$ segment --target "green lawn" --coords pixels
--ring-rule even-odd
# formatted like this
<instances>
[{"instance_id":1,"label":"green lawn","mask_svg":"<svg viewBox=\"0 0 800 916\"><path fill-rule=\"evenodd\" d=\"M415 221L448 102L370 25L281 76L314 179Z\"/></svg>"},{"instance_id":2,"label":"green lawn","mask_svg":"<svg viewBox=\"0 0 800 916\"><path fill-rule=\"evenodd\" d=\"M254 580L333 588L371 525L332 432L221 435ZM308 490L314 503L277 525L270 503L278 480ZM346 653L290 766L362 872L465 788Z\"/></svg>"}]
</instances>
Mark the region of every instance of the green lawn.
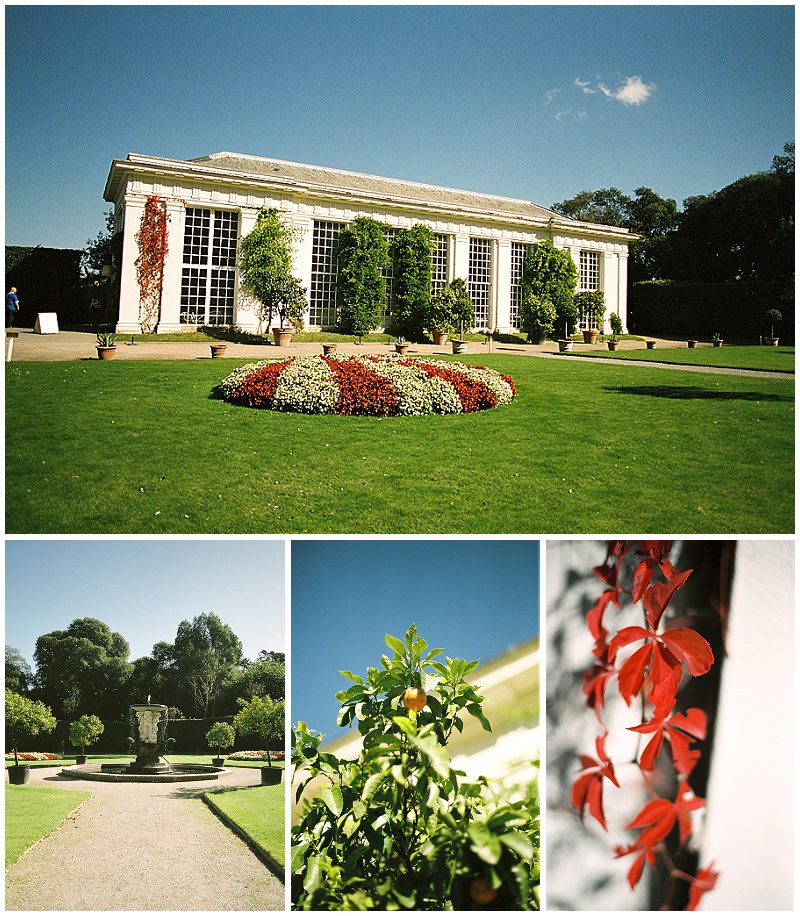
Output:
<instances>
[{"instance_id":1,"label":"green lawn","mask_svg":"<svg viewBox=\"0 0 800 916\"><path fill-rule=\"evenodd\" d=\"M649 350L642 346L633 350L627 349L614 351L602 350L574 350L573 355L589 357L604 357L622 360L642 360L654 363L662 363L742 369L777 371L793 373L795 366L795 347L725 346L716 349L707 343L691 349L686 346L673 348L656 348Z\"/></svg>"},{"instance_id":2,"label":"green lawn","mask_svg":"<svg viewBox=\"0 0 800 916\"><path fill-rule=\"evenodd\" d=\"M259 786L213 791L204 794L204 798L212 808L216 809L237 826L249 839L252 843L265 853L282 868L285 868L284 840L285 836L285 797L284 786L280 784L275 786Z\"/></svg>"},{"instance_id":3,"label":"green lawn","mask_svg":"<svg viewBox=\"0 0 800 916\"><path fill-rule=\"evenodd\" d=\"M92 795L87 791L77 791L26 786L16 786L6 785L5 798L6 823L5 828L5 868L14 862L33 844L56 829L80 804Z\"/></svg>"},{"instance_id":4,"label":"green lawn","mask_svg":"<svg viewBox=\"0 0 800 916\"><path fill-rule=\"evenodd\" d=\"M794 381L687 372L658 368L493 354L462 359L514 375L519 395L510 406L477 414L384 419L286 414L235 407L211 397L212 388L241 361L76 362L7 364L6 527L8 533L471 533L663 533L786 533L794 531Z\"/></svg>"}]
</instances>

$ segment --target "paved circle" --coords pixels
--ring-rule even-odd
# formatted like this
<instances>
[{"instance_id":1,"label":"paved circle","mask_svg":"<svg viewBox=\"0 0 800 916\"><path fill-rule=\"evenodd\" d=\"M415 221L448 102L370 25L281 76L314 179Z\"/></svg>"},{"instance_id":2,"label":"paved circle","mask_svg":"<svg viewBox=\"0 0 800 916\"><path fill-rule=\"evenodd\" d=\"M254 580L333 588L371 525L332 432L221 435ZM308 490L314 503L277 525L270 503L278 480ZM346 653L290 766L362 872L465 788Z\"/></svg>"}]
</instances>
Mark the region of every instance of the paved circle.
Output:
<instances>
[{"instance_id":1,"label":"paved circle","mask_svg":"<svg viewBox=\"0 0 800 916\"><path fill-rule=\"evenodd\" d=\"M18 911L136 910L141 911L285 910L285 887L243 842L228 829L201 800L201 794L215 787L260 785L260 769L233 768L224 781L208 783L126 783L84 782L59 777L55 768L31 768L31 785L89 791L93 794L64 824L29 850L6 871L6 909Z\"/></svg>"}]
</instances>

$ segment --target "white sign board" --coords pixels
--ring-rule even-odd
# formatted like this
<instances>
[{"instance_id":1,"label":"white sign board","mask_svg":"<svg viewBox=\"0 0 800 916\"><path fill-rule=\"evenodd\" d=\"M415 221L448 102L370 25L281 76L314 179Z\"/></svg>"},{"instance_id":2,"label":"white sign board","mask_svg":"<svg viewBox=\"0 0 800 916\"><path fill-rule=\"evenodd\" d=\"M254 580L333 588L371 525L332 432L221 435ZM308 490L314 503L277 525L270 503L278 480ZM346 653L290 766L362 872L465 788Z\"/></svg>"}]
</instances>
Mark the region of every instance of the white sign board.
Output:
<instances>
[{"instance_id":1,"label":"white sign board","mask_svg":"<svg viewBox=\"0 0 800 916\"><path fill-rule=\"evenodd\" d=\"M34 329L34 333L45 334L57 334L59 331L57 313L38 313L36 323Z\"/></svg>"}]
</instances>

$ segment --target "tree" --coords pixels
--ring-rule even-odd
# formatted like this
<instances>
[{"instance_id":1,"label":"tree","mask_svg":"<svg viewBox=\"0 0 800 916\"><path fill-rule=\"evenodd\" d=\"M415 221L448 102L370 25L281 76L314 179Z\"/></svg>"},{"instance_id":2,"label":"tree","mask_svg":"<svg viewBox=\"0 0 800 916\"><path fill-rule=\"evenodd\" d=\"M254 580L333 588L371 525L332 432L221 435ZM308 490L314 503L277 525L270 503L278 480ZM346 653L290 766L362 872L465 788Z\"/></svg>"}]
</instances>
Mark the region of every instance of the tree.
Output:
<instances>
[{"instance_id":1,"label":"tree","mask_svg":"<svg viewBox=\"0 0 800 916\"><path fill-rule=\"evenodd\" d=\"M265 323L268 330L277 312L282 327L301 322L306 303L304 290L299 280L292 276L292 250L302 231L286 225L275 208L264 208L259 211L255 227L241 242L239 268L243 287L257 300L257 314L260 324Z\"/></svg>"},{"instance_id":2,"label":"tree","mask_svg":"<svg viewBox=\"0 0 800 916\"><path fill-rule=\"evenodd\" d=\"M285 668L283 664L265 661L252 663L234 675L224 688L218 706L221 714L231 714L237 710L237 703L240 698L250 700L253 696L262 695L270 696L274 700L280 700L285 698Z\"/></svg>"},{"instance_id":3,"label":"tree","mask_svg":"<svg viewBox=\"0 0 800 916\"><path fill-rule=\"evenodd\" d=\"M285 704L283 700L275 702L268 696L255 696L248 700L240 698L238 702L241 708L234 718L234 728L241 734L256 734L267 751L271 751L273 743L283 739L285 731ZM271 755L268 754L268 765L272 766Z\"/></svg>"},{"instance_id":4,"label":"tree","mask_svg":"<svg viewBox=\"0 0 800 916\"><path fill-rule=\"evenodd\" d=\"M256 662L270 662L277 665L285 666L285 653L271 650L260 650L256 658Z\"/></svg>"},{"instance_id":5,"label":"tree","mask_svg":"<svg viewBox=\"0 0 800 916\"><path fill-rule=\"evenodd\" d=\"M441 662L442 649L430 649L412 624L402 640L386 634L390 656L384 655L378 667L367 668L366 679L348 671L341 672L352 685L338 694L340 726L356 725L364 741L356 760L344 760L319 749L321 737L301 721L292 731L292 759L297 797L311 780L324 780L312 800L305 800L299 822L292 829L292 908L332 910L361 909L398 910L538 909L538 807L532 794L524 801L503 801L494 794L486 777L470 783L452 767L447 745L454 732L461 730L465 716L474 716L488 732L491 728L482 711L483 698L466 678L479 662L447 657Z\"/></svg>"},{"instance_id":6,"label":"tree","mask_svg":"<svg viewBox=\"0 0 800 916\"><path fill-rule=\"evenodd\" d=\"M44 731L52 731L56 726L57 722L50 709L42 703L27 698L6 689L5 694L5 708L6 722L11 739L15 760L15 766L19 766L18 755L19 744L23 736L32 737Z\"/></svg>"},{"instance_id":7,"label":"tree","mask_svg":"<svg viewBox=\"0 0 800 916\"><path fill-rule=\"evenodd\" d=\"M431 297L429 307L425 317L425 327L430 331L439 330L451 333L472 327L474 320L474 306L468 291L466 282L461 278L456 278Z\"/></svg>"},{"instance_id":8,"label":"tree","mask_svg":"<svg viewBox=\"0 0 800 916\"><path fill-rule=\"evenodd\" d=\"M190 622L184 621L179 625L173 649L173 654L178 684L187 690L196 716L203 719L215 715L216 703L220 690L242 664L242 644L231 628L222 622L216 614L200 614Z\"/></svg>"},{"instance_id":9,"label":"tree","mask_svg":"<svg viewBox=\"0 0 800 916\"><path fill-rule=\"evenodd\" d=\"M573 333L577 325L578 317L574 302L574 297L578 276L577 268L568 251L556 248L550 240L544 240L531 246L523 264L522 281L521 280L523 298L530 294L549 300L555 307L557 315L557 330L559 334L563 328L567 337Z\"/></svg>"},{"instance_id":10,"label":"tree","mask_svg":"<svg viewBox=\"0 0 800 916\"><path fill-rule=\"evenodd\" d=\"M771 171L777 174L781 174L790 177L794 178L795 162L795 144L792 140L784 145L784 156L776 155L773 159Z\"/></svg>"},{"instance_id":11,"label":"tree","mask_svg":"<svg viewBox=\"0 0 800 916\"><path fill-rule=\"evenodd\" d=\"M17 649L7 645L5 651L5 687L16 693L26 694L32 685L33 677L29 664Z\"/></svg>"},{"instance_id":12,"label":"tree","mask_svg":"<svg viewBox=\"0 0 800 916\"><path fill-rule=\"evenodd\" d=\"M115 232L114 210L107 210L104 215L105 225L105 230L100 232L94 239L87 239L86 247L83 254L81 265L84 275L93 276L99 279L103 277L103 267L112 264Z\"/></svg>"},{"instance_id":13,"label":"tree","mask_svg":"<svg viewBox=\"0 0 800 916\"><path fill-rule=\"evenodd\" d=\"M85 754L85 748L97 741L104 730L104 726L100 719L94 715L85 715L70 724L70 744L81 749L81 755Z\"/></svg>"},{"instance_id":14,"label":"tree","mask_svg":"<svg viewBox=\"0 0 800 916\"><path fill-rule=\"evenodd\" d=\"M382 271L390 265L389 250L382 223L368 217L358 217L342 229L337 240L335 252L337 260L337 301L339 310L338 323L341 332L362 337L380 325L386 300L386 283Z\"/></svg>"},{"instance_id":15,"label":"tree","mask_svg":"<svg viewBox=\"0 0 800 916\"><path fill-rule=\"evenodd\" d=\"M133 669L128 660L129 645L120 634L114 632L103 622L94 618L80 618L72 622L66 630L54 631L37 638L34 656L36 667L34 695L50 705L58 718L67 718L96 711L104 718L120 718L126 714L126 685Z\"/></svg>"},{"instance_id":16,"label":"tree","mask_svg":"<svg viewBox=\"0 0 800 916\"><path fill-rule=\"evenodd\" d=\"M392 241L391 250L394 260L394 289L391 310L393 325L399 334L413 340L419 341L424 337L425 319L430 304L431 268L431 255L435 245L435 238L431 228L418 224L406 230L399 230Z\"/></svg>"},{"instance_id":17,"label":"tree","mask_svg":"<svg viewBox=\"0 0 800 916\"><path fill-rule=\"evenodd\" d=\"M535 294L529 288L523 291L520 307L521 328L526 332L529 341L537 343L553 334L557 317L556 308L550 300Z\"/></svg>"},{"instance_id":18,"label":"tree","mask_svg":"<svg viewBox=\"0 0 800 916\"><path fill-rule=\"evenodd\" d=\"M235 738L235 731L233 726L228 723L220 722L216 722L206 734L206 738L209 748L217 750L217 758L222 757L222 750L227 748L233 746Z\"/></svg>"},{"instance_id":19,"label":"tree","mask_svg":"<svg viewBox=\"0 0 800 916\"><path fill-rule=\"evenodd\" d=\"M631 210L631 199L616 188L591 191L582 191L570 199L553 204L552 209L558 213L580 221L623 227L628 226Z\"/></svg>"}]
</instances>

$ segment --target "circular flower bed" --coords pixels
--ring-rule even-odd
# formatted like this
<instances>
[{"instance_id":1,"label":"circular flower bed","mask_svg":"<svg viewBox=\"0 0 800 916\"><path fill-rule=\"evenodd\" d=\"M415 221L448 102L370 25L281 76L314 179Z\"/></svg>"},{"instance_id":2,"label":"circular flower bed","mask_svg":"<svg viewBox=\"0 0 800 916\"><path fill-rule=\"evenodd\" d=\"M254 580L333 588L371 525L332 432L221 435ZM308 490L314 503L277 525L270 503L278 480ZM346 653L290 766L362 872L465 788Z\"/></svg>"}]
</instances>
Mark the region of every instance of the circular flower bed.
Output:
<instances>
[{"instance_id":1,"label":"circular flower bed","mask_svg":"<svg viewBox=\"0 0 800 916\"><path fill-rule=\"evenodd\" d=\"M369 416L396 416L463 413L483 410L509 403L516 394L513 378L487 368L459 363L393 355L373 356L350 356L333 354L324 356L298 356L279 361L263 361L236 369L219 386L219 394L231 403L253 407L292 412Z\"/></svg>"}]
</instances>

